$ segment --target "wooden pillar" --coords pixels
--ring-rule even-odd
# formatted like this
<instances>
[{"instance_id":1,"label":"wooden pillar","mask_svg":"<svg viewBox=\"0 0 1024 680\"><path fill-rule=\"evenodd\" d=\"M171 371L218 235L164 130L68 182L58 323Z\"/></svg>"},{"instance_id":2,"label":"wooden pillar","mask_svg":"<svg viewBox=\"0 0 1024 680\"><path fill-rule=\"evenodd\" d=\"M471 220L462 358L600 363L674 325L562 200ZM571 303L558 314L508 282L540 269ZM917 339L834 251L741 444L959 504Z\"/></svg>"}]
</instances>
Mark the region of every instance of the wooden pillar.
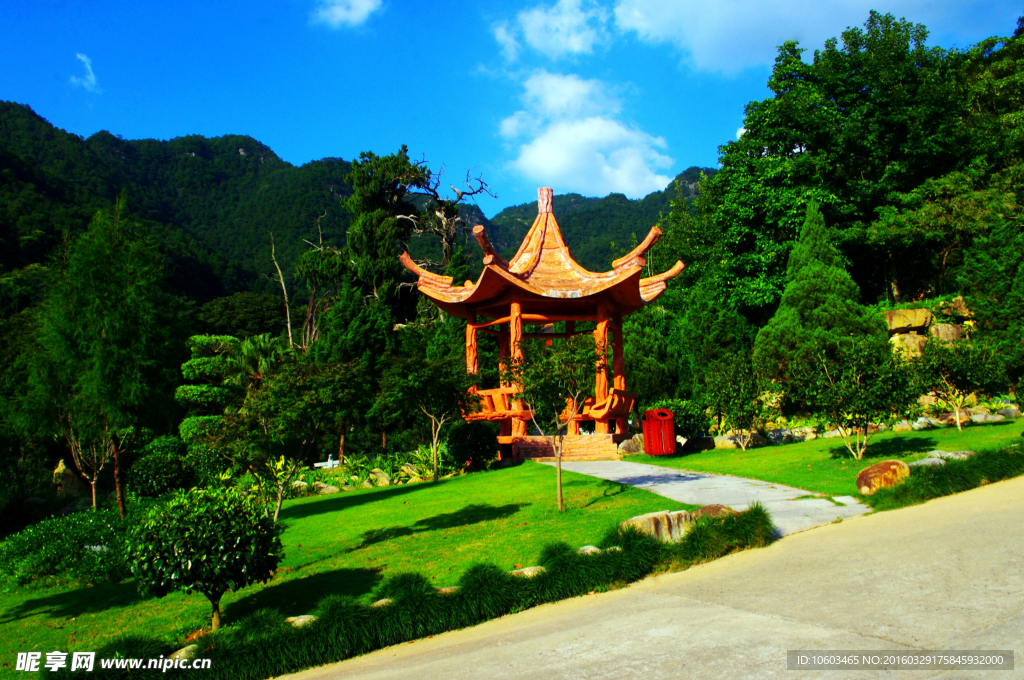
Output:
<instances>
[{"instance_id":1,"label":"wooden pillar","mask_svg":"<svg viewBox=\"0 0 1024 680\"><path fill-rule=\"evenodd\" d=\"M520 302L512 302L510 306L510 330L508 339L513 362L520 361L524 358L521 343L523 338L522 323L522 311ZM512 419L512 436L526 436L528 427L525 420L519 419ZM522 400L516 400L513 407L517 410L521 410L523 406Z\"/></svg>"},{"instance_id":2,"label":"wooden pillar","mask_svg":"<svg viewBox=\"0 0 1024 680\"><path fill-rule=\"evenodd\" d=\"M626 390L625 376L624 374L625 368L624 355L623 351L624 343L624 339L622 325L622 314L617 312L612 315L614 328L613 345L613 364L614 380L613 385L615 389ZM620 418L616 420L616 433L620 434L628 431L628 424L626 418Z\"/></svg>"},{"instance_id":3,"label":"wooden pillar","mask_svg":"<svg viewBox=\"0 0 1024 680\"><path fill-rule=\"evenodd\" d=\"M498 327L499 333L498 337L499 349L499 369L500 383L503 388L509 386L504 374L507 366L507 362L509 355L509 339L507 335L501 333L501 326Z\"/></svg>"},{"instance_id":4,"label":"wooden pillar","mask_svg":"<svg viewBox=\"0 0 1024 680\"><path fill-rule=\"evenodd\" d=\"M600 403L608 397L608 381L605 356L606 352L609 321L606 306L599 304L597 310L598 319L596 328L593 333L595 342L596 364L595 395L595 403ZM608 421L596 421L595 426L595 434L608 434L610 430Z\"/></svg>"},{"instance_id":5,"label":"wooden pillar","mask_svg":"<svg viewBox=\"0 0 1024 680\"><path fill-rule=\"evenodd\" d=\"M466 337L465 341L466 347L466 367L467 373L475 375L479 372L479 367L477 337L477 330L474 324L476 323L476 314L471 314L468 320L466 328Z\"/></svg>"}]
</instances>

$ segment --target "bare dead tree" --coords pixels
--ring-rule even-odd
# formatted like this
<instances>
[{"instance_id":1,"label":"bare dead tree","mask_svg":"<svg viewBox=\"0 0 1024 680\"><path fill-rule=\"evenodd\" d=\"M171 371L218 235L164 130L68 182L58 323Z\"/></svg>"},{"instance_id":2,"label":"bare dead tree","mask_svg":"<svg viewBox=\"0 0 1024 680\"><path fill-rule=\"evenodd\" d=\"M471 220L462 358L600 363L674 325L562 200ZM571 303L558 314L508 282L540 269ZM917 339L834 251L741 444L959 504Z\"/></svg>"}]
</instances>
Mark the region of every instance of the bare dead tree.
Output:
<instances>
[{"instance_id":1,"label":"bare dead tree","mask_svg":"<svg viewBox=\"0 0 1024 680\"><path fill-rule=\"evenodd\" d=\"M449 183L453 197L443 197L441 188L443 167L433 176L427 172L426 180L417 192L410 192L410 195L424 197L426 201L425 209L418 215L399 217L413 223L412 235L430 234L439 237L441 241L442 255L441 269L447 268L451 260L455 245L460 235L464 235L473 225L468 225L461 215L460 206L465 205L463 201L481 194L497 198L481 175L473 178L467 170L465 181L465 190L460 189ZM426 165L424 160L416 164L420 166Z\"/></svg>"}]
</instances>

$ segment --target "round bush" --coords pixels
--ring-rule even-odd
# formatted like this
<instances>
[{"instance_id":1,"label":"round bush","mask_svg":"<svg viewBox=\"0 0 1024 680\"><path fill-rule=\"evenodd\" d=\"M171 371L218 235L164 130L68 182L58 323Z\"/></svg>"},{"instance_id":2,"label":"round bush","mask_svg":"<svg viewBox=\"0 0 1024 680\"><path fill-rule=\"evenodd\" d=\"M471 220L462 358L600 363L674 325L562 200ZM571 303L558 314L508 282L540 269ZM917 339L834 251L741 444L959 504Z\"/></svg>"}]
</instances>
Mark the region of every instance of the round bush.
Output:
<instances>
[{"instance_id":1,"label":"round bush","mask_svg":"<svg viewBox=\"0 0 1024 680\"><path fill-rule=\"evenodd\" d=\"M227 590L236 591L252 583L265 582L271 578L283 554L278 529L258 501L235 490L221 491L194 489L178 493L166 503L151 508L130 536L128 554L132 572L142 592L160 597L177 590L202 592L211 601L213 630L220 628L220 599Z\"/></svg>"},{"instance_id":2,"label":"round bush","mask_svg":"<svg viewBox=\"0 0 1024 680\"><path fill-rule=\"evenodd\" d=\"M448 441L448 450L450 455L455 461L459 469L465 469L469 471L478 471L485 470L488 466L498 455L497 428L495 424L484 421L478 421L468 422L460 420L453 425L449 432Z\"/></svg>"},{"instance_id":3,"label":"round bush","mask_svg":"<svg viewBox=\"0 0 1024 680\"><path fill-rule=\"evenodd\" d=\"M179 438L171 436L162 436L156 438L143 448L139 459L135 461L129 472L129 482L133 491L141 496L157 497L179 489L189 488L194 482L194 476L185 461L185 445Z\"/></svg>"}]
</instances>

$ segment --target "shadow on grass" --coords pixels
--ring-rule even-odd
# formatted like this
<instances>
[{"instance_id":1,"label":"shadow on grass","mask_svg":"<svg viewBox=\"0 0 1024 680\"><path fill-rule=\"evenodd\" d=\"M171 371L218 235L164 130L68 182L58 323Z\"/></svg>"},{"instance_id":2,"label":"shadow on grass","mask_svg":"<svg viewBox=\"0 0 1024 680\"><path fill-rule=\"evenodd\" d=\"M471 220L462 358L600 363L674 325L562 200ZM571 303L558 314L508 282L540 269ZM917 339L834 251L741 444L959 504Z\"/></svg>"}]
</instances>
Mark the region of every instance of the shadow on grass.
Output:
<instances>
[{"instance_id":1,"label":"shadow on grass","mask_svg":"<svg viewBox=\"0 0 1024 680\"><path fill-rule=\"evenodd\" d=\"M263 608L275 609L287 616L305 614L314 609L319 601L329 595L344 595L358 598L372 591L381 579L380 569L360 568L346 568L327 571L272 584L232 602L225 607L225 616L231 620L236 620Z\"/></svg>"},{"instance_id":2,"label":"shadow on grass","mask_svg":"<svg viewBox=\"0 0 1024 680\"><path fill-rule=\"evenodd\" d=\"M610 498L624 493L628 488L626 484L611 480L601 480L601 495L594 497L582 507L590 507L596 503L604 501Z\"/></svg>"},{"instance_id":3,"label":"shadow on grass","mask_svg":"<svg viewBox=\"0 0 1024 680\"><path fill-rule=\"evenodd\" d=\"M343 492L326 497L291 505L281 510L280 520L298 519L320 514L336 512L355 507L366 503L385 500L435 486L433 482L420 483L381 488L365 492ZM442 480L436 484L444 484L446 480Z\"/></svg>"},{"instance_id":4,"label":"shadow on grass","mask_svg":"<svg viewBox=\"0 0 1024 680\"><path fill-rule=\"evenodd\" d=\"M110 583L60 592L50 593L42 597L28 599L5 611L0 619L0 624L28 617L41 615L53 619L67 619L91 613L130 606L146 598L139 594L134 581L128 581L118 584Z\"/></svg>"},{"instance_id":5,"label":"shadow on grass","mask_svg":"<svg viewBox=\"0 0 1024 680\"><path fill-rule=\"evenodd\" d=\"M362 542L347 552L353 552L371 545L406 536L468 525L510 517L529 504L514 503L500 506L477 504L468 505L455 512L445 513L422 519L411 525L369 530L362 535Z\"/></svg>"},{"instance_id":6,"label":"shadow on grass","mask_svg":"<svg viewBox=\"0 0 1024 680\"><path fill-rule=\"evenodd\" d=\"M921 452L933 451L938 445L938 440L930 436L921 438L904 438L896 437L879 441L869 442L864 454L864 459L877 458L899 458ZM853 458L850 452L843 444L830 448L831 459Z\"/></svg>"}]
</instances>

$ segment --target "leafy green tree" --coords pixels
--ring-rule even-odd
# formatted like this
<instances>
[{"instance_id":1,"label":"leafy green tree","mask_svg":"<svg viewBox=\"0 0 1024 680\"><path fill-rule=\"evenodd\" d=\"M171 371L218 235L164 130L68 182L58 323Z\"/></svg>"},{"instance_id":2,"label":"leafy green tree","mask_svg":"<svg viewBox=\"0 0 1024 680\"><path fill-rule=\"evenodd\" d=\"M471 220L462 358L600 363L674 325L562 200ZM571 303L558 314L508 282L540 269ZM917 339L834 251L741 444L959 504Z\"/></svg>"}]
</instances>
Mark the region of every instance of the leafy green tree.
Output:
<instances>
[{"instance_id":1,"label":"leafy green tree","mask_svg":"<svg viewBox=\"0 0 1024 680\"><path fill-rule=\"evenodd\" d=\"M707 387L711 402L711 406L714 411L723 415L735 434L741 449L745 451L750 442L762 410L759 400L759 385L752 363L752 356L748 353L737 353L719 361L709 370Z\"/></svg>"},{"instance_id":2,"label":"leafy green tree","mask_svg":"<svg viewBox=\"0 0 1024 680\"><path fill-rule=\"evenodd\" d=\"M906 413L917 396L911 372L900 355L866 338L852 338L841 342L829 352L819 351L803 369L802 388L807 403L815 412L826 417L839 431L848 450L855 460L861 460L872 435L871 428L872 423L900 418Z\"/></svg>"},{"instance_id":3,"label":"leafy green tree","mask_svg":"<svg viewBox=\"0 0 1024 680\"><path fill-rule=\"evenodd\" d=\"M358 415L354 412L364 381L359 365L321 364L308 360L284 364L274 373L263 378L258 385L252 384L237 412L226 414L220 424L209 432L207 442L229 457L235 468L253 472L259 484L272 491L277 499L272 519L277 520L289 485L299 471L332 450L348 424Z\"/></svg>"},{"instance_id":4,"label":"leafy green tree","mask_svg":"<svg viewBox=\"0 0 1024 680\"><path fill-rule=\"evenodd\" d=\"M220 601L225 592L238 590L253 583L264 583L272 577L283 555L279 534L280 530L266 515L258 500L235 491L197 490L179 493L168 502L150 509L131 536L128 551L134 576L142 593L162 597L173 591L200 592L210 601L212 609L212 630L217 631L221 625Z\"/></svg>"},{"instance_id":5,"label":"leafy green tree","mask_svg":"<svg viewBox=\"0 0 1024 680\"><path fill-rule=\"evenodd\" d=\"M118 505L123 518L125 511L123 454L142 425L165 430L174 411L169 400L182 349L188 308L183 301L162 291L165 275L163 259L138 225L122 219L123 201L119 202L113 215L98 212L87 232L70 241L39 312L38 353L30 357L28 417L39 420L40 429L62 435L76 460L90 468L93 487L106 460L113 460Z\"/></svg>"},{"instance_id":6,"label":"leafy green tree","mask_svg":"<svg viewBox=\"0 0 1024 680\"><path fill-rule=\"evenodd\" d=\"M886 327L881 315L859 304L857 286L844 268L842 257L829 240L823 217L813 202L808 208L804 226L799 241L789 256L786 287L777 311L768 324L758 332L755 344L755 363L759 372L768 379L778 381L789 393L791 398L801 399L800 375L803 367L815 364L822 354L829 363L836 360L839 346L851 338L888 350Z\"/></svg>"},{"instance_id":7,"label":"leafy green tree","mask_svg":"<svg viewBox=\"0 0 1024 680\"><path fill-rule=\"evenodd\" d=\"M583 401L580 397L592 386L597 357L593 343L589 337L577 335L562 339L554 339L551 346L539 343L523 341L524 361L508 361L504 379L510 384L520 385L523 402L530 411L534 426L551 444L556 459L556 494L558 512L564 511L561 474L562 446L567 422L578 414Z\"/></svg>"},{"instance_id":8,"label":"leafy green tree","mask_svg":"<svg viewBox=\"0 0 1024 680\"><path fill-rule=\"evenodd\" d=\"M992 348L984 344L968 340L945 342L934 337L922 349L921 355L915 363L916 375L921 390L933 392L940 398L953 405L958 429L962 431L961 413L968 398L974 392L991 393L1005 386L1005 380L1001 365Z\"/></svg>"}]
</instances>

